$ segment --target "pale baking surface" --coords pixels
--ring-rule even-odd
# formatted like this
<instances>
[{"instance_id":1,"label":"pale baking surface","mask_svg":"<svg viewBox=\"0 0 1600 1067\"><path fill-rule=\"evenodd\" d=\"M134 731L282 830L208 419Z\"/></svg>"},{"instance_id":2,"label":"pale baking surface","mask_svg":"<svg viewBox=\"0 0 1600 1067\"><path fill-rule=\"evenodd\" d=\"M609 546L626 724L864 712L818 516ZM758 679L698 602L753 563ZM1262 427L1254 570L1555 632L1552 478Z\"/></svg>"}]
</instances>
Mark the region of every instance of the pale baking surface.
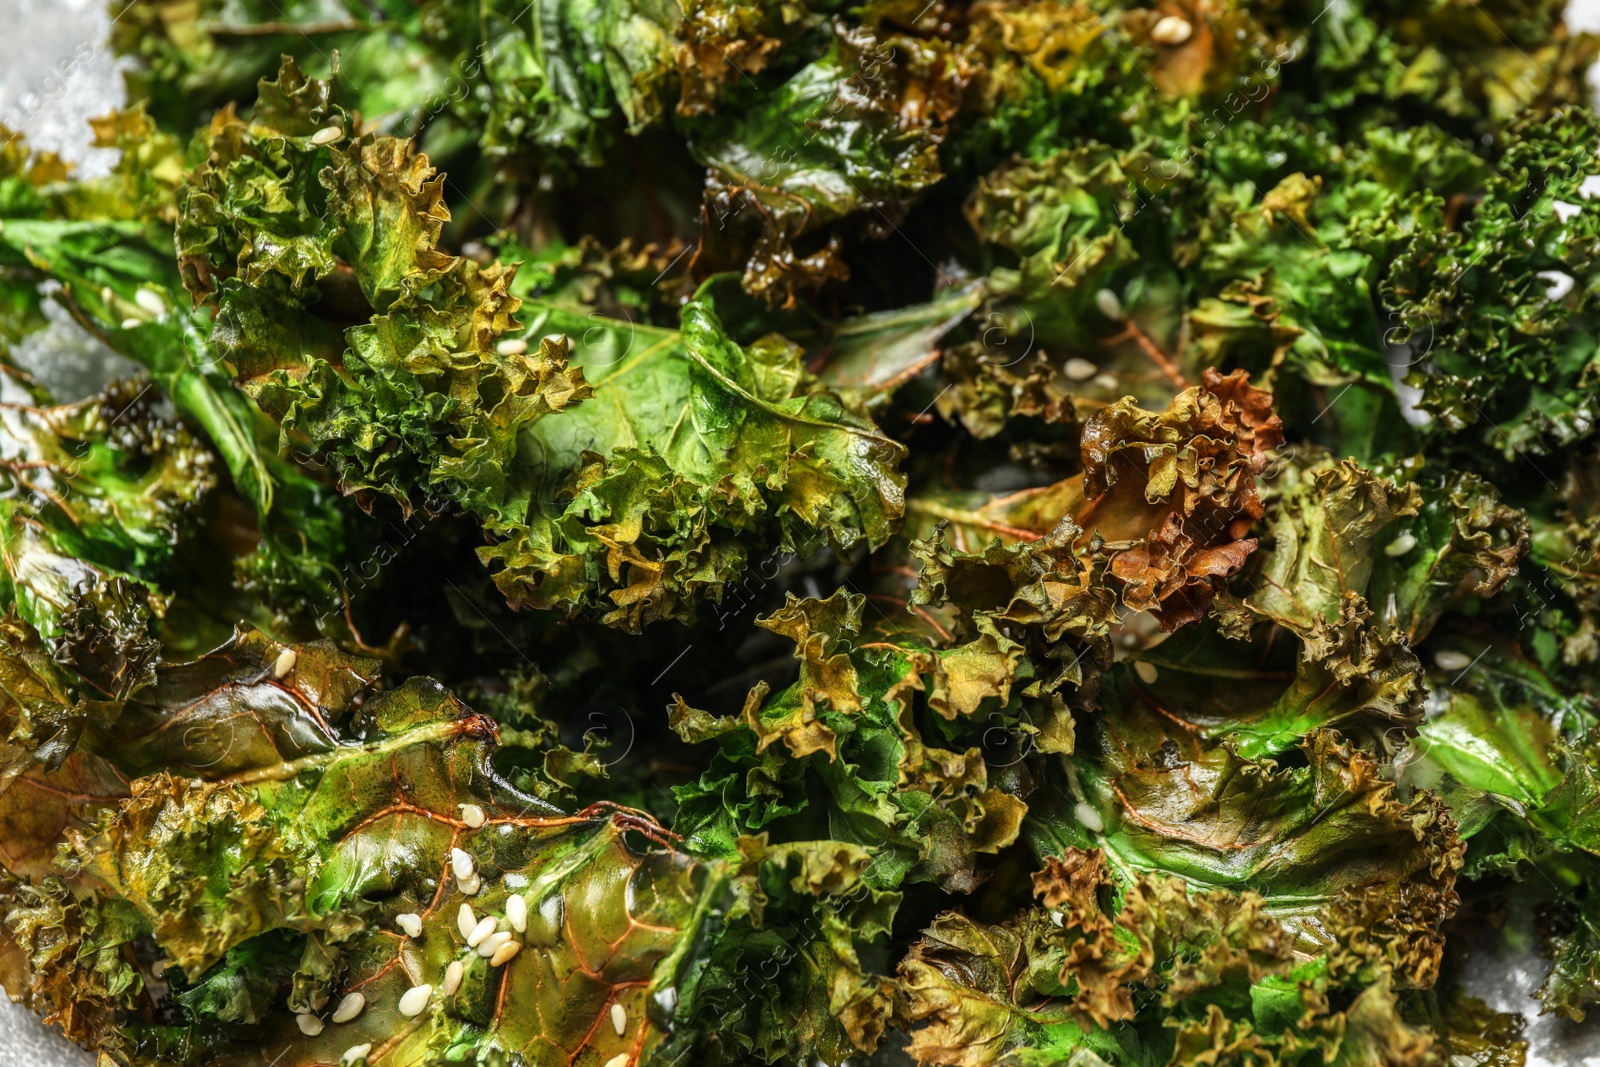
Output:
<instances>
[{"instance_id":1,"label":"pale baking surface","mask_svg":"<svg viewBox=\"0 0 1600 1067\"><path fill-rule=\"evenodd\" d=\"M109 166L108 153L87 148L84 121L122 102L123 90L116 62L106 51L104 40L108 26L105 0L0 0L0 120L12 125L13 108L23 105L29 142L54 150L91 172ZM1527 1017L1530 1048L1526 1067L1600 1067L1600 1022L1579 1026L1536 1015L1537 1005L1528 995L1541 983L1548 966L1532 948L1531 930L1509 943L1469 953L1465 968L1467 989L1499 1010L1521 1012ZM0 1063L9 1067L93 1067L94 1059L43 1028L32 1014L0 997ZM31 354L54 365L67 362L75 373L93 375L99 355L73 338L56 332ZM1600 0L1572 0L1567 20L1575 27L1600 32ZM52 68L68 72L52 82Z\"/></svg>"}]
</instances>

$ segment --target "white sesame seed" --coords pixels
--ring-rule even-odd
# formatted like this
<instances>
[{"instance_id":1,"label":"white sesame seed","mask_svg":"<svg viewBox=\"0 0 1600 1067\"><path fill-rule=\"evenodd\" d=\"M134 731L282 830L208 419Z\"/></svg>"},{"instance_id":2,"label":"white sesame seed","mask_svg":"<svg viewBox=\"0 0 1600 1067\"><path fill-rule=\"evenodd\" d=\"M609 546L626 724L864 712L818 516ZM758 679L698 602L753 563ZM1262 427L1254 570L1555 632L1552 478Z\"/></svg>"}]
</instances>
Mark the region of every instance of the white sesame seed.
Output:
<instances>
[{"instance_id":1,"label":"white sesame seed","mask_svg":"<svg viewBox=\"0 0 1600 1067\"><path fill-rule=\"evenodd\" d=\"M1471 666L1473 662L1472 658L1463 653L1451 650L1444 650L1435 654L1435 663L1440 670L1447 671L1459 671L1464 670Z\"/></svg>"},{"instance_id":2,"label":"white sesame seed","mask_svg":"<svg viewBox=\"0 0 1600 1067\"><path fill-rule=\"evenodd\" d=\"M452 870L458 881L467 879L475 873L474 861L469 854L458 848L452 848L450 855Z\"/></svg>"},{"instance_id":3,"label":"white sesame seed","mask_svg":"<svg viewBox=\"0 0 1600 1067\"><path fill-rule=\"evenodd\" d=\"M433 986L426 984L422 984L411 988L404 993L400 999L398 1006L399 1013L406 1018L413 1018L421 1014L425 1009L433 991Z\"/></svg>"},{"instance_id":4,"label":"white sesame seed","mask_svg":"<svg viewBox=\"0 0 1600 1067\"><path fill-rule=\"evenodd\" d=\"M1119 322L1125 318L1125 314L1121 300L1116 292L1108 288L1102 288L1096 292L1095 299L1096 305L1100 312L1108 319Z\"/></svg>"},{"instance_id":5,"label":"white sesame seed","mask_svg":"<svg viewBox=\"0 0 1600 1067\"><path fill-rule=\"evenodd\" d=\"M486 822L486 814L479 805L469 803L461 806L462 820L471 828L481 828Z\"/></svg>"},{"instance_id":6,"label":"white sesame seed","mask_svg":"<svg viewBox=\"0 0 1600 1067\"><path fill-rule=\"evenodd\" d=\"M454 960L448 966L441 984L440 990L443 996L452 996L460 986L464 975L464 966L459 960Z\"/></svg>"},{"instance_id":7,"label":"white sesame seed","mask_svg":"<svg viewBox=\"0 0 1600 1067\"><path fill-rule=\"evenodd\" d=\"M507 338L497 342L496 349L499 354L507 356L524 355L528 350L528 342L522 338Z\"/></svg>"},{"instance_id":8,"label":"white sesame seed","mask_svg":"<svg viewBox=\"0 0 1600 1067\"><path fill-rule=\"evenodd\" d=\"M126 330L136 328L144 325L144 320L134 317L128 317L121 320L120 328Z\"/></svg>"},{"instance_id":9,"label":"white sesame seed","mask_svg":"<svg viewBox=\"0 0 1600 1067\"><path fill-rule=\"evenodd\" d=\"M490 967L500 967L507 963L521 951L522 946L520 942L513 940L509 940L500 946L490 958Z\"/></svg>"},{"instance_id":10,"label":"white sesame seed","mask_svg":"<svg viewBox=\"0 0 1600 1067\"><path fill-rule=\"evenodd\" d=\"M506 919L513 930L518 933L525 933L527 926L528 912L525 898L518 894L512 894L506 901L505 909Z\"/></svg>"},{"instance_id":11,"label":"white sesame seed","mask_svg":"<svg viewBox=\"0 0 1600 1067\"><path fill-rule=\"evenodd\" d=\"M1104 831L1104 822L1099 813L1086 803L1079 801L1074 808L1074 815L1079 823L1092 833L1100 833Z\"/></svg>"},{"instance_id":12,"label":"white sesame seed","mask_svg":"<svg viewBox=\"0 0 1600 1067\"><path fill-rule=\"evenodd\" d=\"M1064 927L1064 915L1059 911L1052 911L1050 914L1053 924L1059 927Z\"/></svg>"},{"instance_id":13,"label":"white sesame seed","mask_svg":"<svg viewBox=\"0 0 1600 1067\"><path fill-rule=\"evenodd\" d=\"M1159 672L1155 665L1146 661L1140 660L1134 662L1134 670L1141 681L1148 685L1156 682L1159 677Z\"/></svg>"},{"instance_id":14,"label":"white sesame seed","mask_svg":"<svg viewBox=\"0 0 1600 1067\"><path fill-rule=\"evenodd\" d=\"M491 958L505 945L512 941L513 935L508 931L494 932L475 947L482 958Z\"/></svg>"},{"instance_id":15,"label":"white sesame seed","mask_svg":"<svg viewBox=\"0 0 1600 1067\"><path fill-rule=\"evenodd\" d=\"M1416 545L1416 537L1409 531L1404 531L1385 547L1384 551L1387 556L1394 557L1402 556L1410 552Z\"/></svg>"},{"instance_id":16,"label":"white sesame seed","mask_svg":"<svg viewBox=\"0 0 1600 1067\"><path fill-rule=\"evenodd\" d=\"M422 933L422 920L420 916L414 913L405 913L396 917L395 923L407 936L414 939L420 937Z\"/></svg>"},{"instance_id":17,"label":"white sesame seed","mask_svg":"<svg viewBox=\"0 0 1600 1067\"><path fill-rule=\"evenodd\" d=\"M319 146L331 144L339 140L343 135L342 129L337 126L329 126L321 129L311 136L311 143Z\"/></svg>"},{"instance_id":18,"label":"white sesame seed","mask_svg":"<svg viewBox=\"0 0 1600 1067\"><path fill-rule=\"evenodd\" d=\"M481 880L478 874L475 872L466 879L459 882L458 887L466 896L476 896L481 889Z\"/></svg>"},{"instance_id":19,"label":"white sesame seed","mask_svg":"<svg viewBox=\"0 0 1600 1067\"><path fill-rule=\"evenodd\" d=\"M298 655L293 649L285 649L278 654L273 664L272 672L274 679L281 679L287 676L296 666Z\"/></svg>"},{"instance_id":20,"label":"white sesame seed","mask_svg":"<svg viewBox=\"0 0 1600 1067\"><path fill-rule=\"evenodd\" d=\"M365 996L359 992L352 992L343 997L331 1017L333 1022L337 1024L346 1023L356 1018L364 1009L366 1003Z\"/></svg>"},{"instance_id":21,"label":"white sesame seed","mask_svg":"<svg viewBox=\"0 0 1600 1067\"><path fill-rule=\"evenodd\" d=\"M628 1067L629 1059L628 1054L624 1053L615 1056L608 1060L604 1067Z\"/></svg>"},{"instance_id":22,"label":"white sesame seed","mask_svg":"<svg viewBox=\"0 0 1600 1067\"><path fill-rule=\"evenodd\" d=\"M101 297L103 302L109 305L113 303L115 295L110 286L103 286L100 292Z\"/></svg>"},{"instance_id":23,"label":"white sesame seed","mask_svg":"<svg viewBox=\"0 0 1600 1067\"><path fill-rule=\"evenodd\" d=\"M1182 44L1192 36L1193 26L1183 17L1169 15L1159 20L1151 31L1151 39L1159 44L1172 46Z\"/></svg>"},{"instance_id":24,"label":"white sesame seed","mask_svg":"<svg viewBox=\"0 0 1600 1067\"><path fill-rule=\"evenodd\" d=\"M463 902L458 912L458 929L464 939L469 938L477 925L477 919L470 905Z\"/></svg>"},{"instance_id":25,"label":"white sesame seed","mask_svg":"<svg viewBox=\"0 0 1600 1067\"><path fill-rule=\"evenodd\" d=\"M625 1034L627 1026L627 1015L625 1007L619 1003L613 1003L610 1010L611 1021L615 1031L619 1037Z\"/></svg>"},{"instance_id":26,"label":"white sesame seed","mask_svg":"<svg viewBox=\"0 0 1600 1067\"><path fill-rule=\"evenodd\" d=\"M142 287L135 292L135 303L142 309L152 316L160 316L167 310L165 301L161 295L152 289Z\"/></svg>"},{"instance_id":27,"label":"white sesame seed","mask_svg":"<svg viewBox=\"0 0 1600 1067\"><path fill-rule=\"evenodd\" d=\"M296 1022L301 1032L308 1037L315 1037L321 1034L324 1028L322 1020L314 1015L306 1013L296 1015Z\"/></svg>"},{"instance_id":28,"label":"white sesame seed","mask_svg":"<svg viewBox=\"0 0 1600 1067\"><path fill-rule=\"evenodd\" d=\"M344 1052L340 1062L346 1065L353 1064L366 1058L372 1049L372 1043L366 1043L350 1047Z\"/></svg>"},{"instance_id":29,"label":"white sesame seed","mask_svg":"<svg viewBox=\"0 0 1600 1067\"><path fill-rule=\"evenodd\" d=\"M1093 380L1094 384L1102 389L1109 391L1118 388L1119 383L1117 378L1113 375L1109 373L1100 373Z\"/></svg>"},{"instance_id":30,"label":"white sesame seed","mask_svg":"<svg viewBox=\"0 0 1600 1067\"><path fill-rule=\"evenodd\" d=\"M1069 378L1075 381L1085 381L1095 376L1098 372L1098 365L1080 357L1075 357L1068 360L1064 366L1064 371Z\"/></svg>"},{"instance_id":31,"label":"white sesame seed","mask_svg":"<svg viewBox=\"0 0 1600 1067\"><path fill-rule=\"evenodd\" d=\"M478 922L467 937L468 947L477 948L496 931L497 921L493 916L487 916Z\"/></svg>"}]
</instances>

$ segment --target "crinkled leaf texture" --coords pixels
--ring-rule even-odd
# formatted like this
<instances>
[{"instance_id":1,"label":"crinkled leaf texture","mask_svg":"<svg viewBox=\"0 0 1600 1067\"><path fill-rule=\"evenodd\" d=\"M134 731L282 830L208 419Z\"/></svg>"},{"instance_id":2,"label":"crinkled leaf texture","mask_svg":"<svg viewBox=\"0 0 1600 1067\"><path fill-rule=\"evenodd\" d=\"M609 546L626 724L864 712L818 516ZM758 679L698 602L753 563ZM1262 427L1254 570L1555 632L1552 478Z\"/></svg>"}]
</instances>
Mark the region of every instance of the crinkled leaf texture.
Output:
<instances>
[{"instance_id":1,"label":"crinkled leaf texture","mask_svg":"<svg viewBox=\"0 0 1600 1067\"><path fill-rule=\"evenodd\" d=\"M1259 892L1267 913L1283 923L1305 953L1324 953L1344 928L1366 928L1360 950L1385 967L1402 987L1430 986L1437 974L1443 942L1440 926L1458 907L1456 881L1465 853L1450 811L1437 795L1419 789L1404 799L1373 758L1324 728L1310 732L1301 743L1298 766L1244 757L1224 741L1205 741L1168 716L1135 672L1121 666L1108 674L1091 744L1080 744L1074 760L1075 803L1053 815L1043 813L1030 828L1046 853L1065 842L1090 841L1103 846L1110 869L1122 885L1149 871L1177 875L1193 887Z\"/></svg>"},{"instance_id":2,"label":"crinkled leaf texture","mask_svg":"<svg viewBox=\"0 0 1600 1067\"><path fill-rule=\"evenodd\" d=\"M986 925L956 913L941 914L899 968L905 990L905 1023L913 1027L910 1053L923 1065L1165 1063L1174 1066L1206 1062L1310 1065L1334 1063L1422 1066L1436 1061L1436 1039L1427 1031L1405 1022L1387 974L1381 972L1353 998L1340 997L1348 1006L1336 1011L1332 996L1339 980L1325 961L1296 958L1293 934L1269 914L1260 895L1222 890L1193 891L1179 877L1144 875L1124 885L1118 907L1108 905L1112 880L1102 853L1069 849L1033 878L1045 907L1026 910L1002 925ZM1161 1026L1142 1009L1159 1007Z\"/></svg>"},{"instance_id":3,"label":"crinkled leaf texture","mask_svg":"<svg viewBox=\"0 0 1600 1067\"><path fill-rule=\"evenodd\" d=\"M356 1020L296 1042L281 1063L335 1063L347 1047L370 1041L384 1064L432 1064L450 1051L501 1049L539 1064L645 1055L667 1036L685 969L725 900L726 875L668 847L649 847L666 835L647 815L600 807L568 816L512 789L491 766L497 728L426 678L374 695L372 665L319 645L287 647L248 631L234 641L195 663L164 668L149 707L131 707L108 756L136 766L156 760L168 769L133 780L129 797L107 803L91 821L68 830L62 869L105 906L131 904L134 936L153 935L187 1008L175 1024L118 1018L145 1054L159 1048L164 1063L253 1063L263 1042L294 1030L293 1011L327 1014L350 992L362 992L368 1006ZM498 966L466 946L458 922L461 905L504 919L509 896L522 895L528 916L520 954ZM228 988L240 952L259 955L288 935L292 961L277 974L259 976L249 1012ZM453 960L464 964L458 989L436 994L416 1019L398 1013L402 993L422 983L440 987ZM453 848L473 857L473 884L464 885L451 866ZM125 987L101 992L86 1008L117 1012ZM409 938L394 921L404 912L420 915L424 933ZM12 923L31 921L13 907Z\"/></svg>"},{"instance_id":4,"label":"crinkled leaf texture","mask_svg":"<svg viewBox=\"0 0 1600 1067\"><path fill-rule=\"evenodd\" d=\"M137 383L124 383L76 404L43 407L21 403L0 403L0 496L0 557L7 581L4 594L60 662L107 696L118 700L149 680L159 648L150 629L165 610L167 597L154 586L182 534L198 525L198 508L215 484L214 454L185 429L156 414Z\"/></svg>"},{"instance_id":5,"label":"crinkled leaf texture","mask_svg":"<svg viewBox=\"0 0 1600 1067\"><path fill-rule=\"evenodd\" d=\"M1080 449L1084 473L1052 485L989 497L927 493L911 497L906 509L922 522L949 524L946 539L959 550L973 552L997 535L1004 541L1031 541L1050 533L1064 517L1072 520L1083 555L1092 555L1101 542L1109 556L1109 573L1129 610L1149 611L1167 631L1201 619L1228 577L1239 571L1257 546L1251 527L1266 513L1256 484L1283 439L1281 420L1273 413L1271 394L1252 385L1243 370L1224 375L1207 368L1203 384L1182 390L1161 413L1144 410L1129 396L1096 411L1083 425Z\"/></svg>"},{"instance_id":6,"label":"crinkled leaf texture","mask_svg":"<svg viewBox=\"0 0 1600 1067\"><path fill-rule=\"evenodd\" d=\"M873 884L889 890L906 881L937 881L952 890L969 891L983 880L976 867L981 854L993 854L1017 839L1026 804L992 785L980 745L991 716L1017 724L1025 719L1033 673L1021 644L985 626L973 640L944 649L916 634L863 634L863 597L841 591L823 600L795 598L760 624L795 641L801 676L794 685L768 699L765 683L752 690L739 717L715 717L679 702L673 713L673 727L687 740L717 740L718 751L697 783L678 788L678 828L693 851L730 856L742 835L756 833L776 820L795 815L834 838L867 847L873 857ZM827 798L820 806L807 800L816 781Z\"/></svg>"},{"instance_id":7,"label":"crinkled leaf texture","mask_svg":"<svg viewBox=\"0 0 1600 1067\"><path fill-rule=\"evenodd\" d=\"M904 484L896 468L903 449L804 372L799 348L772 336L745 348L731 342L707 301L689 303L677 333L538 307L525 330L514 317L522 302L508 291L513 271L448 255L437 246L444 220L443 179L410 143L369 133L329 146L314 131L353 124L326 87L287 64L247 123L224 113L212 126L212 156L182 194L178 238L190 290L219 304L214 337L248 395L280 422L285 446L301 442L331 463L347 493L389 495L407 508L455 502L481 521L497 542L481 552L512 605L603 613L608 623L634 631L656 619L686 616L763 553L882 544L899 524Z\"/></svg>"}]
</instances>

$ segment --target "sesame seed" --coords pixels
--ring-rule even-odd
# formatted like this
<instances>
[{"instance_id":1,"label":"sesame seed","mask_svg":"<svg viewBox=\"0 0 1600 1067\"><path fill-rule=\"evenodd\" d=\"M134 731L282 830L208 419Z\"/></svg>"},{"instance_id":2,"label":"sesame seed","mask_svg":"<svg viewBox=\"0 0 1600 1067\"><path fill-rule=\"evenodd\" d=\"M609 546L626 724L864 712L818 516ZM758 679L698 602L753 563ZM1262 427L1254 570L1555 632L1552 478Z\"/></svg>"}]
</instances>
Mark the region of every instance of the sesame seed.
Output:
<instances>
[{"instance_id":1,"label":"sesame seed","mask_svg":"<svg viewBox=\"0 0 1600 1067\"><path fill-rule=\"evenodd\" d=\"M486 822L486 814L479 805L469 803L461 806L462 820L471 828L481 828Z\"/></svg>"},{"instance_id":2,"label":"sesame seed","mask_svg":"<svg viewBox=\"0 0 1600 1067\"><path fill-rule=\"evenodd\" d=\"M1064 927L1064 915L1059 911L1052 911L1050 914L1053 924L1059 927Z\"/></svg>"},{"instance_id":3,"label":"sesame seed","mask_svg":"<svg viewBox=\"0 0 1600 1067\"><path fill-rule=\"evenodd\" d=\"M493 916L482 918L467 936L468 947L477 948L485 942L489 937L495 933L497 921Z\"/></svg>"},{"instance_id":4,"label":"sesame seed","mask_svg":"<svg viewBox=\"0 0 1600 1067\"><path fill-rule=\"evenodd\" d=\"M515 932L522 933L526 932L528 915L526 901L520 894L512 894L506 901L505 912L508 923Z\"/></svg>"},{"instance_id":5,"label":"sesame seed","mask_svg":"<svg viewBox=\"0 0 1600 1067\"><path fill-rule=\"evenodd\" d=\"M1173 46L1182 44L1192 36L1193 26L1185 19L1178 16L1166 16L1159 20L1153 28L1150 35L1152 40L1159 44Z\"/></svg>"},{"instance_id":6,"label":"sesame seed","mask_svg":"<svg viewBox=\"0 0 1600 1067\"><path fill-rule=\"evenodd\" d=\"M346 1050L341 1058L341 1062L346 1065L352 1064L365 1059L370 1053L372 1049L372 1043L366 1043L354 1046Z\"/></svg>"},{"instance_id":7,"label":"sesame seed","mask_svg":"<svg viewBox=\"0 0 1600 1067\"><path fill-rule=\"evenodd\" d=\"M623 1053L615 1056L606 1062L605 1067L627 1067L629 1060L627 1053Z\"/></svg>"},{"instance_id":8,"label":"sesame seed","mask_svg":"<svg viewBox=\"0 0 1600 1067\"><path fill-rule=\"evenodd\" d=\"M1159 672L1155 665L1146 661L1140 660L1134 662L1134 670L1141 681L1148 685L1156 682L1159 677Z\"/></svg>"},{"instance_id":9,"label":"sesame seed","mask_svg":"<svg viewBox=\"0 0 1600 1067\"><path fill-rule=\"evenodd\" d=\"M474 861L469 854L458 848L452 848L450 855L452 870L458 881L467 879L475 873Z\"/></svg>"},{"instance_id":10,"label":"sesame seed","mask_svg":"<svg viewBox=\"0 0 1600 1067\"><path fill-rule=\"evenodd\" d=\"M272 672L275 679L281 679L287 676L296 666L298 655L293 649L285 649L278 654L273 664Z\"/></svg>"},{"instance_id":11,"label":"sesame seed","mask_svg":"<svg viewBox=\"0 0 1600 1067\"><path fill-rule=\"evenodd\" d=\"M511 942L513 935L507 931L493 933L475 946L479 955L484 958L492 958L502 947Z\"/></svg>"},{"instance_id":12,"label":"sesame seed","mask_svg":"<svg viewBox=\"0 0 1600 1067\"><path fill-rule=\"evenodd\" d=\"M337 1024L346 1023L356 1018L364 1009L366 1003L365 996L359 992L351 992L342 999L331 1017L333 1022Z\"/></svg>"},{"instance_id":13,"label":"sesame seed","mask_svg":"<svg viewBox=\"0 0 1600 1067\"><path fill-rule=\"evenodd\" d=\"M110 286L103 286L100 292L101 297L103 302L109 305L113 303L115 295Z\"/></svg>"},{"instance_id":14,"label":"sesame seed","mask_svg":"<svg viewBox=\"0 0 1600 1067\"><path fill-rule=\"evenodd\" d=\"M1113 375L1109 373L1100 373L1093 380L1094 384L1104 390L1113 390L1117 388L1119 384L1118 379Z\"/></svg>"},{"instance_id":15,"label":"sesame seed","mask_svg":"<svg viewBox=\"0 0 1600 1067\"><path fill-rule=\"evenodd\" d=\"M464 966L459 960L454 960L448 966L441 984L440 991L445 996L452 996L460 986L464 975Z\"/></svg>"},{"instance_id":16,"label":"sesame seed","mask_svg":"<svg viewBox=\"0 0 1600 1067\"><path fill-rule=\"evenodd\" d=\"M160 316L167 310L165 301L162 296L152 289L142 287L135 292L135 303L142 309L152 316Z\"/></svg>"},{"instance_id":17,"label":"sesame seed","mask_svg":"<svg viewBox=\"0 0 1600 1067\"><path fill-rule=\"evenodd\" d=\"M458 886L463 893L468 896L474 896L478 894L481 889L481 880L478 874L475 872L466 879L459 882Z\"/></svg>"},{"instance_id":18,"label":"sesame seed","mask_svg":"<svg viewBox=\"0 0 1600 1067\"><path fill-rule=\"evenodd\" d=\"M338 141L343 135L342 129L337 126L329 126L321 129L311 136L311 143L315 145L327 145Z\"/></svg>"},{"instance_id":19,"label":"sesame seed","mask_svg":"<svg viewBox=\"0 0 1600 1067\"><path fill-rule=\"evenodd\" d=\"M1440 670L1449 671L1459 671L1464 670L1471 666L1473 662L1472 658L1463 653L1451 650L1444 650L1435 654L1435 663Z\"/></svg>"},{"instance_id":20,"label":"sesame seed","mask_svg":"<svg viewBox=\"0 0 1600 1067\"><path fill-rule=\"evenodd\" d=\"M458 929L464 939L470 938L477 924L477 919L470 905L463 902L458 912Z\"/></svg>"},{"instance_id":21,"label":"sesame seed","mask_svg":"<svg viewBox=\"0 0 1600 1067\"><path fill-rule=\"evenodd\" d=\"M121 320L120 328L126 330L136 328L144 324L144 320L134 317L128 317Z\"/></svg>"},{"instance_id":22,"label":"sesame seed","mask_svg":"<svg viewBox=\"0 0 1600 1067\"><path fill-rule=\"evenodd\" d=\"M321 1034L324 1028L324 1024L317 1016L306 1013L296 1015L296 1022L301 1032L308 1037L315 1037Z\"/></svg>"},{"instance_id":23,"label":"sesame seed","mask_svg":"<svg viewBox=\"0 0 1600 1067\"><path fill-rule=\"evenodd\" d=\"M1079 801L1074 808L1074 815L1079 823L1086 829L1093 833L1100 833L1104 831L1104 821L1096 810L1086 803Z\"/></svg>"},{"instance_id":24,"label":"sesame seed","mask_svg":"<svg viewBox=\"0 0 1600 1067\"><path fill-rule=\"evenodd\" d=\"M521 338L506 338L498 342L496 349L499 354L509 356L524 355L528 350L528 344L526 340Z\"/></svg>"},{"instance_id":25,"label":"sesame seed","mask_svg":"<svg viewBox=\"0 0 1600 1067\"><path fill-rule=\"evenodd\" d=\"M619 1037L625 1034L627 1026L627 1015L625 1007L619 1003L613 1003L610 1010L611 1021L616 1033Z\"/></svg>"},{"instance_id":26,"label":"sesame seed","mask_svg":"<svg viewBox=\"0 0 1600 1067\"><path fill-rule=\"evenodd\" d=\"M1120 298L1116 292L1108 288L1101 288L1095 295L1096 306L1104 317L1113 321L1121 321L1126 317Z\"/></svg>"},{"instance_id":27,"label":"sesame seed","mask_svg":"<svg viewBox=\"0 0 1600 1067\"><path fill-rule=\"evenodd\" d=\"M433 991L433 986L426 984L411 987L400 999L398 1006L399 1013L406 1018L413 1018L421 1014L425 1009Z\"/></svg>"},{"instance_id":28,"label":"sesame seed","mask_svg":"<svg viewBox=\"0 0 1600 1067\"><path fill-rule=\"evenodd\" d=\"M490 958L490 967L500 967L507 963L521 951L522 946L520 942L513 940L509 940L500 946Z\"/></svg>"},{"instance_id":29,"label":"sesame seed","mask_svg":"<svg viewBox=\"0 0 1600 1067\"><path fill-rule=\"evenodd\" d=\"M414 939L420 937L422 933L422 920L420 916L414 913L405 913L396 917L395 923L407 936Z\"/></svg>"},{"instance_id":30,"label":"sesame seed","mask_svg":"<svg viewBox=\"0 0 1600 1067\"><path fill-rule=\"evenodd\" d=\"M1385 554L1390 557L1399 557L1408 553L1416 546L1416 537L1409 531L1404 531L1384 548Z\"/></svg>"},{"instance_id":31,"label":"sesame seed","mask_svg":"<svg viewBox=\"0 0 1600 1067\"><path fill-rule=\"evenodd\" d=\"M1064 371L1069 378L1075 381L1085 381L1095 376L1098 372L1098 365L1080 357L1075 357L1068 360L1064 366Z\"/></svg>"}]
</instances>

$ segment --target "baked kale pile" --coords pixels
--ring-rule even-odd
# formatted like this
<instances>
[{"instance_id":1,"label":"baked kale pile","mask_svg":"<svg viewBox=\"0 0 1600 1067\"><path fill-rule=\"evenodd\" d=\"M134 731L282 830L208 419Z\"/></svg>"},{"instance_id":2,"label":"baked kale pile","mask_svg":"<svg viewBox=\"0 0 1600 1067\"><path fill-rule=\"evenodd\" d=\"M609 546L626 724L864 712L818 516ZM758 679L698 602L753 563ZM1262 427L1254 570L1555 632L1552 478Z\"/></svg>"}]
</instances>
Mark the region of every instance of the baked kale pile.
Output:
<instances>
[{"instance_id":1,"label":"baked kale pile","mask_svg":"<svg viewBox=\"0 0 1600 1067\"><path fill-rule=\"evenodd\" d=\"M1529 1008L1581 1020L1600 988L1600 336L1588 297L1600 294L1600 126L1583 79L1600 41L1566 33L1554 0L1162 0L1155 8L1052 0L118 0L113 44L133 57L129 108L93 122L95 143L121 151L110 175L82 179L11 134L0 152L0 980L108 1067L841 1064L1503 1067L1524 1062L1523 1017L1494 1012L1461 989L1464 956L1502 927L1538 937L1553 966ZM124 359L125 379L68 389L43 339L85 333Z\"/></svg>"}]
</instances>

